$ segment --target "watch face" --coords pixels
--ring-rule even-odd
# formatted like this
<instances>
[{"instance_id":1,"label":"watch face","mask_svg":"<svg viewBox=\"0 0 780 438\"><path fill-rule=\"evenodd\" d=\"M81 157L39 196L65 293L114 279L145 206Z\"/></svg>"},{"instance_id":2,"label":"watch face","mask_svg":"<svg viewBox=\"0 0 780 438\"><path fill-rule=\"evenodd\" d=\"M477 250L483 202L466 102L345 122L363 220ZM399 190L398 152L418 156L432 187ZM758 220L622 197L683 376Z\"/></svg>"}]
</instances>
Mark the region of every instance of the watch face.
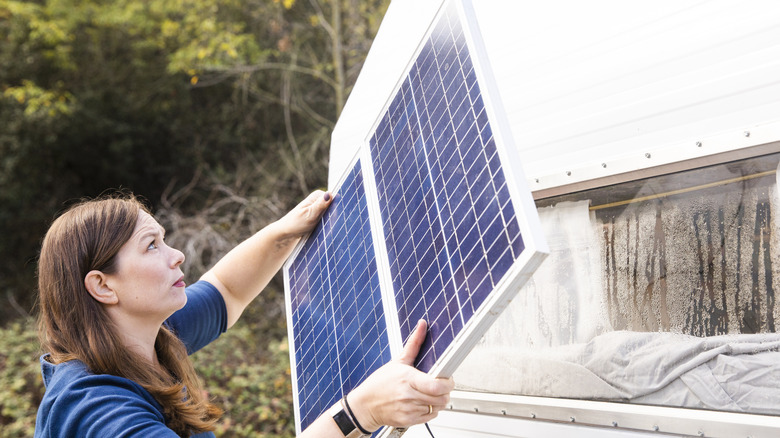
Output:
<instances>
[{"instance_id":1,"label":"watch face","mask_svg":"<svg viewBox=\"0 0 780 438\"><path fill-rule=\"evenodd\" d=\"M341 409L332 417L336 423L344 436L347 437L351 433L357 429L349 417L343 409Z\"/></svg>"}]
</instances>

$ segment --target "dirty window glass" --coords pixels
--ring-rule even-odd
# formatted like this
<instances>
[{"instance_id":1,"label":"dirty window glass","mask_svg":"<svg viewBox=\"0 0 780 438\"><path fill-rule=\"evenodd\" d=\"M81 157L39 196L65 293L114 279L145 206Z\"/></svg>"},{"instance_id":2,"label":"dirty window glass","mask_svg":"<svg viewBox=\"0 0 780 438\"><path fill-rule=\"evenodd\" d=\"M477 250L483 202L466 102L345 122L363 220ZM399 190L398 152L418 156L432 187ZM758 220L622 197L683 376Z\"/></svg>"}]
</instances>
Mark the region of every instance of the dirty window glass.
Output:
<instances>
[{"instance_id":1,"label":"dirty window glass","mask_svg":"<svg viewBox=\"0 0 780 438\"><path fill-rule=\"evenodd\" d=\"M778 153L536 201L551 254L456 372L455 379L459 389L523 395L612 401L780 415L777 399L780 394L780 303L775 302L780 272L777 172Z\"/></svg>"}]
</instances>

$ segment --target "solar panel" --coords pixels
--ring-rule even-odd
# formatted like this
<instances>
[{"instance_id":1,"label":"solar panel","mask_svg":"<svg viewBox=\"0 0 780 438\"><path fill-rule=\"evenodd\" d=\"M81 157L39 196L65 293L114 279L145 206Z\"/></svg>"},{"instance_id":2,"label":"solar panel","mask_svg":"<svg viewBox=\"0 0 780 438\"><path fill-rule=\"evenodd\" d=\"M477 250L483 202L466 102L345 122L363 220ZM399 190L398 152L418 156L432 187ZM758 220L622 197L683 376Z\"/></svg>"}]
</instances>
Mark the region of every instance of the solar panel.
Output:
<instances>
[{"instance_id":1,"label":"solar panel","mask_svg":"<svg viewBox=\"0 0 780 438\"><path fill-rule=\"evenodd\" d=\"M447 9L431 34L369 141L381 215L402 337L407 339L419 318L429 320L430 332L417 363L420 369L428 372L523 251L524 245L500 160L460 21L454 9Z\"/></svg>"},{"instance_id":2,"label":"solar panel","mask_svg":"<svg viewBox=\"0 0 780 438\"><path fill-rule=\"evenodd\" d=\"M292 375L298 433L379 367L391 359L371 229L366 209L367 205L360 162L356 161L338 189L332 203L319 224L292 261L285 269L287 287L288 327L295 328L291 332L291 356L293 360Z\"/></svg>"},{"instance_id":3,"label":"solar panel","mask_svg":"<svg viewBox=\"0 0 780 438\"><path fill-rule=\"evenodd\" d=\"M449 376L544 258L545 249L534 205L503 115L468 0L445 0L440 9L372 127L367 125L361 150L335 191L338 195L319 228L298 248L284 268L290 312L288 316L298 432L391 356L397 356L420 318L428 320L429 332L414 365L436 376ZM366 338L350 338L365 348L370 366L342 361L338 353L349 349L342 345L352 327L348 323L337 326L339 318L353 319L340 300L371 303L374 313L367 313L370 327L378 328ZM353 283L362 266L369 266L370 285ZM362 245L335 244L348 238L330 237L337 230ZM341 378L353 368L358 370L351 381ZM325 265L322 260L332 258L342 265ZM399 434L390 428L376 435ZM321 320L335 322L320 329Z\"/></svg>"}]
</instances>

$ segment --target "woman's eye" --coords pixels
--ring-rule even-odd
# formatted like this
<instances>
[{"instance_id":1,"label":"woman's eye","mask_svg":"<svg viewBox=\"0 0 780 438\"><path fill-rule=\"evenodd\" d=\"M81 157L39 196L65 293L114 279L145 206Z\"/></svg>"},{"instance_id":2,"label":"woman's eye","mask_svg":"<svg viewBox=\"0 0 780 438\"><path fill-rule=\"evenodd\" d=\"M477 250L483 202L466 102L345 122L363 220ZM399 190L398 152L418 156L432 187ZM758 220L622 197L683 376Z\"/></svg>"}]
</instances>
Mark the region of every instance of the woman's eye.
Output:
<instances>
[{"instance_id":1,"label":"woman's eye","mask_svg":"<svg viewBox=\"0 0 780 438\"><path fill-rule=\"evenodd\" d=\"M152 241L147 248L147 250L150 250L157 249L156 241Z\"/></svg>"}]
</instances>

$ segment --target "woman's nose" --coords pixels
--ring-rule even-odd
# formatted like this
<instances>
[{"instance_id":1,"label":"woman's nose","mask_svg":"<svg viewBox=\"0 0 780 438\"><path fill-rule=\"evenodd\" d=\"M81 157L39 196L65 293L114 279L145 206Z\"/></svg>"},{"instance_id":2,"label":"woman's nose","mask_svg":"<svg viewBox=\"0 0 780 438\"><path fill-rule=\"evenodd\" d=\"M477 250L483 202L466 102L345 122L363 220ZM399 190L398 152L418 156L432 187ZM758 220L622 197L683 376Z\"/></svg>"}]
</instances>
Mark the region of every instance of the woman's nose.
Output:
<instances>
[{"instance_id":1,"label":"woman's nose","mask_svg":"<svg viewBox=\"0 0 780 438\"><path fill-rule=\"evenodd\" d=\"M182 264L185 260L185 256L184 253L175 248L171 248L172 252L173 252L172 259L172 267L177 267Z\"/></svg>"}]
</instances>

